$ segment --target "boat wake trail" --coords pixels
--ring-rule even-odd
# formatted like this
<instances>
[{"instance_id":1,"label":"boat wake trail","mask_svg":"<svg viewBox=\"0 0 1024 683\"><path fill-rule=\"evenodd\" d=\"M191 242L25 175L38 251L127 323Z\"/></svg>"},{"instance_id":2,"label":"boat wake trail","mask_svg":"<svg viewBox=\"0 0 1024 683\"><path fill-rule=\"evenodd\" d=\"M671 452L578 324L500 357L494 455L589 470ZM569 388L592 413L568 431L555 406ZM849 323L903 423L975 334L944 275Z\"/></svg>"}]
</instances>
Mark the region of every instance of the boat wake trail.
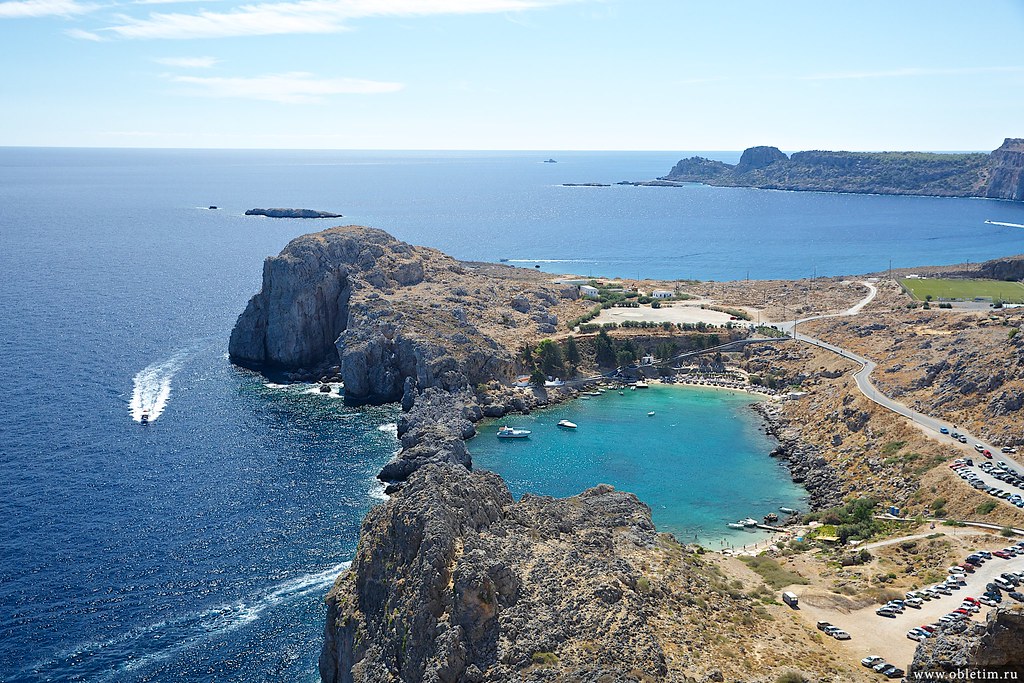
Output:
<instances>
[{"instance_id":1,"label":"boat wake trail","mask_svg":"<svg viewBox=\"0 0 1024 683\"><path fill-rule=\"evenodd\" d=\"M135 422L142 422L144 413L148 415L148 421L156 420L164 410L170 397L172 378L181 368L187 356L186 352L179 352L169 359L149 365L135 375L133 379L133 390L129 405L131 417Z\"/></svg>"},{"instance_id":2,"label":"boat wake trail","mask_svg":"<svg viewBox=\"0 0 1024 683\"><path fill-rule=\"evenodd\" d=\"M1024 224L1020 224L1009 222L1005 222L986 220L985 223L987 224L1007 227L1024 228Z\"/></svg>"},{"instance_id":3,"label":"boat wake trail","mask_svg":"<svg viewBox=\"0 0 1024 683\"><path fill-rule=\"evenodd\" d=\"M69 680L72 674L98 681L122 681L126 673L136 671L169 659L187 648L217 638L257 621L265 611L283 604L300 600L319 599L322 594L351 563L347 561L318 572L290 579L273 586L253 602L239 602L210 608L140 627L103 641L81 643L72 649L58 652L49 660L36 663L29 669L35 673L44 673L57 676L52 680Z\"/></svg>"}]
</instances>

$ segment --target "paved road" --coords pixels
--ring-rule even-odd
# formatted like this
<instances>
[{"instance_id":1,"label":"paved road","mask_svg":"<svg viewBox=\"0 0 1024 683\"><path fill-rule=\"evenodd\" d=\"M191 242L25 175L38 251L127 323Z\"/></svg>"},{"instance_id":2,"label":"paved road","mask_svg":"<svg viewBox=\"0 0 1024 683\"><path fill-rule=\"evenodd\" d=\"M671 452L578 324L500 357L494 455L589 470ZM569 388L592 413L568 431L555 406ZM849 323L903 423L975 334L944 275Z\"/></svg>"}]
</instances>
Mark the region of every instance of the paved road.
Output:
<instances>
[{"instance_id":1,"label":"paved road","mask_svg":"<svg viewBox=\"0 0 1024 683\"><path fill-rule=\"evenodd\" d=\"M869 289L869 293L854 306L840 313L820 315L793 321L788 321L777 324L780 328L793 334L794 339L831 351L862 366L853 375L859 389L868 399L885 408L908 419L930 437L953 446L975 458L981 457L974 448L974 444L981 444L982 448L990 450L997 460L1002 459L1019 470L1023 469L1020 463L1009 455L1000 453L1000 449L957 427L956 430L967 437L968 442L964 444L941 432L941 428L953 429L949 423L926 415L888 397L876 388L871 381L870 376L877 366L872 360L822 340L798 333L797 327L800 323L827 318L856 315L877 296L877 288L869 282L861 282ZM1013 488L978 470L974 471L991 486L1007 489Z\"/></svg>"}]
</instances>

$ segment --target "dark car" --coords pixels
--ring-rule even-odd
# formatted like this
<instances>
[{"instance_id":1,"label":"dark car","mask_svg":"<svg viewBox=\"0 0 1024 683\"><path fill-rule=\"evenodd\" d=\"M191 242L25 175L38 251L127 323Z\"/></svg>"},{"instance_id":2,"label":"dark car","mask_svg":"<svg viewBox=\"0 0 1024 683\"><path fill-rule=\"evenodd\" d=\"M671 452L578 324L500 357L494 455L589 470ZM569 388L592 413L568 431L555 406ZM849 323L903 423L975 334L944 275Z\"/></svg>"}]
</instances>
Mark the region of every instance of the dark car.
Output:
<instances>
[{"instance_id":1,"label":"dark car","mask_svg":"<svg viewBox=\"0 0 1024 683\"><path fill-rule=\"evenodd\" d=\"M897 668L890 669L892 670L883 671L884 675L889 678L902 678L905 674L904 670Z\"/></svg>"},{"instance_id":2,"label":"dark car","mask_svg":"<svg viewBox=\"0 0 1024 683\"><path fill-rule=\"evenodd\" d=\"M1019 602L1024 602L1024 594L1018 591L1014 591L1009 593L1010 597Z\"/></svg>"}]
</instances>

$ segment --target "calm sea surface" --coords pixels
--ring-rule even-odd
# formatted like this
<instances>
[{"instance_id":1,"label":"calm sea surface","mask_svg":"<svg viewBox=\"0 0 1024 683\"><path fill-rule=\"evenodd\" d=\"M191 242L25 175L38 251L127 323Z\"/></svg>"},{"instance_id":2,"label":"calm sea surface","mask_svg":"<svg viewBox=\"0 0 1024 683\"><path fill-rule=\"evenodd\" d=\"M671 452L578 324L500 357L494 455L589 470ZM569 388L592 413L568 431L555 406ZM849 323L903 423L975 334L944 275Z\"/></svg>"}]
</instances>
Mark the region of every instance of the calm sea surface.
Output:
<instances>
[{"instance_id":1,"label":"calm sea surface","mask_svg":"<svg viewBox=\"0 0 1024 683\"><path fill-rule=\"evenodd\" d=\"M559 183L645 179L664 174L684 153L426 153L54 150L0 149L0 595L0 681L313 681L320 638L324 591L354 551L360 519L382 495L372 476L397 448L394 407L352 409L305 386L279 387L225 362L226 339L236 317L259 285L262 260L298 235L342 221L378 226L409 242L437 247L463 259L510 260L550 271L669 278L758 278L855 273L895 266L973 261L1024 251L1024 229L985 225L985 219L1024 224L1024 205L996 201L837 195L709 188L564 188ZM514 491L568 494L603 481L640 492L663 527L713 538L723 519L759 514L800 496L764 453L769 449L740 398L657 390L645 400L660 402L654 418L633 419L609 397L556 409L585 416L575 439L589 448L548 477L521 472L530 450L493 452L497 444L479 438L480 460L508 475ZM242 216L256 206L306 207L345 213L344 221L272 220ZM623 457L638 433L651 440L644 463ZM743 497L737 472L763 481L756 498ZM571 444L565 434L538 435L534 448ZM719 442L686 420L720 421ZM148 429L135 422L144 407L157 417ZM670 475L654 486L647 472ZM734 153L703 153L734 162ZM682 490L673 478L693 475Z\"/></svg>"}]
</instances>

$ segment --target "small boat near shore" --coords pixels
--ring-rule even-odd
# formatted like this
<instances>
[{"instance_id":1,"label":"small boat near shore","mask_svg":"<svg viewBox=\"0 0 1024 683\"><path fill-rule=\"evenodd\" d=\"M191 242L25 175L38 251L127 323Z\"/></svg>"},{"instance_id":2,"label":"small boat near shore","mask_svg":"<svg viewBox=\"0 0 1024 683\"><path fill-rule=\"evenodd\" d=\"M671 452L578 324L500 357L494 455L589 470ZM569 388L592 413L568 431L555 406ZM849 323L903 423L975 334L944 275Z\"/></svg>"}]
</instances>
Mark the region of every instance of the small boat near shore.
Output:
<instances>
[{"instance_id":1,"label":"small boat near shore","mask_svg":"<svg viewBox=\"0 0 1024 683\"><path fill-rule=\"evenodd\" d=\"M797 510L788 507L782 506L779 509L780 512L787 514L797 514Z\"/></svg>"},{"instance_id":2,"label":"small boat near shore","mask_svg":"<svg viewBox=\"0 0 1024 683\"><path fill-rule=\"evenodd\" d=\"M565 429L577 429L577 424L565 419L558 421L557 426Z\"/></svg>"},{"instance_id":3,"label":"small boat near shore","mask_svg":"<svg viewBox=\"0 0 1024 683\"><path fill-rule=\"evenodd\" d=\"M758 524L757 520L751 518L748 518L741 520L741 522L745 528L755 528Z\"/></svg>"},{"instance_id":4,"label":"small boat near shore","mask_svg":"<svg viewBox=\"0 0 1024 683\"><path fill-rule=\"evenodd\" d=\"M650 411L646 414L650 417L655 415L655 411Z\"/></svg>"},{"instance_id":5,"label":"small boat near shore","mask_svg":"<svg viewBox=\"0 0 1024 683\"><path fill-rule=\"evenodd\" d=\"M638 380L635 384L634 387L640 389L644 389L649 388L649 384L642 380Z\"/></svg>"},{"instance_id":6,"label":"small boat near shore","mask_svg":"<svg viewBox=\"0 0 1024 683\"><path fill-rule=\"evenodd\" d=\"M741 523L735 522L737 523L729 523L728 522L727 527L733 529L744 529L744 525Z\"/></svg>"},{"instance_id":7,"label":"small boat near shore","mask_svg":"<svg viewBox=\"0 0 1024 683\"><path fill-rule=\"evenodd\" d=\"M507 426L503 426L497 432L496 436L501 439L510 439L527 438L531 434L530 430L517 429Z\"/></svg>"}]
</instances>

